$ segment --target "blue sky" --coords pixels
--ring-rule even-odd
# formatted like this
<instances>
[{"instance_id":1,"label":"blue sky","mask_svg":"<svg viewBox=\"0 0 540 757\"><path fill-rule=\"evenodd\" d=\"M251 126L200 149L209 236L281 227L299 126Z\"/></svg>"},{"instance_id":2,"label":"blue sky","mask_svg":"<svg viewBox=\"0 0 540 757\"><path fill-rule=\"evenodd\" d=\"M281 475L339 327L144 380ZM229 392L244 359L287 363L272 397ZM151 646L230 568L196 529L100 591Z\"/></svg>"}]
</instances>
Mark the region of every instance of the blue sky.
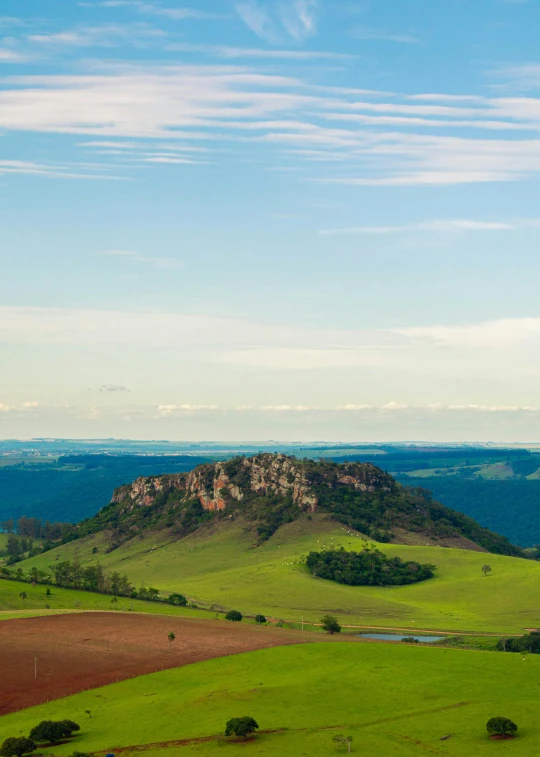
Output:
<instances>
[{"instance_id":1,"label":"blue sky","mask_svg":"<svg viewBox=\"0 0 540 757\"><path fill-rule=\"evenodd\" d=\"M540 17L538 0L365 0L201 0L192 4L138 0L3 0L0 15L0 356L0 437L54 436L207 439L461 440L538 441L540 352L539 268L540 66L537 39Z\"/></svg>"}]
</instances>

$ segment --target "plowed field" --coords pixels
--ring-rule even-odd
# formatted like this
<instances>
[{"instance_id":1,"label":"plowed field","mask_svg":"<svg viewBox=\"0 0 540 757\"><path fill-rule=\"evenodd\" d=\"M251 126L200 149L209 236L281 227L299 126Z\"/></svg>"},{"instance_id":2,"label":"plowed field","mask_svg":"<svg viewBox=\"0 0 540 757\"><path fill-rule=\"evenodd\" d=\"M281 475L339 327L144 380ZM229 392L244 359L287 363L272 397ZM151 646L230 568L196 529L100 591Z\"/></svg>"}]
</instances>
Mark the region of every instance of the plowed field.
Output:
<instances>
[{"instance_id":1,"label":"plowed field","mask_svg":"<svg viewBox=\"0 0 540 757\"><path fill-rule=\"evenodd\" d=\"M270 647L322 640L321 636L288 630L215 620L181 619L170 617L113 613L82 613L76 614L17 619L0 623L0 715L82 691L143 674L218 657ZM172 630L176 639L170 643L167 637Z\"/></svg>"}]
</instances>

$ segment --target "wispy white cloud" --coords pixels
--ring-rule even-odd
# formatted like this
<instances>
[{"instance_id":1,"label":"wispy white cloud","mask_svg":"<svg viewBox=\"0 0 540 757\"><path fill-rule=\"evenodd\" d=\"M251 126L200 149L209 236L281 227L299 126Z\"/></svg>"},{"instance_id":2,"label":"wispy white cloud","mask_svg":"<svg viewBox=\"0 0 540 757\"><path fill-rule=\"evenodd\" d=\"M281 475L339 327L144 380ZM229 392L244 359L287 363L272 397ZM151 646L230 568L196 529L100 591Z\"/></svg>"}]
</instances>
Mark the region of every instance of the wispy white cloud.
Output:
<instances>
[{"instance_id":1,"label":"wispy white cloud","mask_svg":"<svg viewBox=\"0 0 540 757\"><path fill-rule=\"evenodd\" d=\"M0 63L22 63L30 61L30 57L14 50L7 48L0 48Z\"/></svg>"},{"instance_id":2,"label":"wispy white cloud","mask_svg":"<svg viewBox=\"0 0 540 757\"><path fill-rule=\"evenodd\" d=\"M100 74L20 77L9 81L9 86L0 93L0 129L88 135L96 141L109 142L110 157L129 140L147 140L147 155L140 155L140 162L180 164L197 160L187 155L173 154L170 147L156 149L157 142L205 143L221 147L228 140L240 153L248 143L267 142L287 157L296 156L295 170L307 165L310 180L366 186L405 186L514 181L540 174L540 138L530 135L531 130L540 132L540 98L499 98L451 102L442 100L413 100L407 95L316 87L290 75L272 74L234 64L131 68L118 65ZM482 133L475 136L457 134L466 124ZM313 176L313 161L326 165L320 176ZM492 137L493 129L509 131L507 136ZM516 130L527 132L526 136L517 135Z\"/></svg>"},{"instance_id":3,"label":"wispy white cloud","mask_svg":"<svg viewBox=\"0 0 540 757\"><path fill-rule=\"evenodd\" d=\"M402 32L391 32L386 30L368 26L356 26L352 32L353 36L361 40L372 41L384 41L407 44L417 44L421 41L417 37L411 34Z\"/></svg>"},{"instance_id":4,"label":"wispy white cloud","mask_svg":"<svg viewBox=\"0 0 540 757\"><path fill-rule=\"evenodd\" d=\"M100 254L114 257L126 258L139 263L149 264L157 268L167 269L172 268L183 268L183 263L177 259L168 257L164 257L144 256L134 251L128 250L111 249L102 251Z\"/></svg>"},{"instance_id":5,"label":"wispy white cloud","mask_svg":"<svg viewBox=\"0 0 540 757\"><path fill-rule=\"evenodd\" d=\"M247 26L258 36L273 44L288 40L299 43L316 32L316 22L317 0L291 0L264 5L256 0L247 0L236 4L237 13Z\"/></svg>"},{"instance_id":6,"label":"wispy white cloud","mask_svg":"<svg viewBox=\"0 0 540 757\"><path fill-rule=\"evenodd\" d=\"M155 39L160 39L167 36L165 32L142 23L123 25L113 24L82 27L63 31L45 34L34 34L27 37L27 42L37 45L54 48L63 47L111 47L120 40L124 43L135 45L139 44L142 40Z\"/></svg>"},{"instance_id":7,"label":"wispy white cloud","mask_svg":"<svg viewBox=\"0 0 540 757\"><path fill-rule=\"evenodd\" d=\"M122 385L110 384L103 384L99 389L100 392L107 393L122 393L130 391L128 387Z\"/></svg>"},{"instance_id":8,"label":"wispy white cloud","mask_svg":"<svg viewBox=\"0 0 540 757\"><path fill-rule=\"evenodd\" d=\"M468 232L486 232L513 231L528 228L540 228L540 219L517 219L509 221L489 221L470 219L442 219L399 225L375 226L365 226L320 230L319 234L328 236L335 235L361 234L372 235L385 235L402 234L414 232L430 232L440 234L452 234Z\"/></svg>"},{"instance_id":9,"label":"wispy white cloud","mask_svg":"<svg viewBox=\"0 0 540 757\"><path fill-rule=\"evenodd\" d=\"M70 166L70 165L38 163L30 161L10 160L0 159L0 176L5 175L30 175L64 179L105 180L119 180L119 177L113 176L104 171L102 166L83 166L75 164ZM88 168L94 169L92 172L88 172Z\"/></svg>"},{"instance_id":10,"label":"wispy white cloud","mask_svg":"<svg viewBox=\"0 0 540 757\"><path fill-rule=\"evenodd\" d=\"M187 7L174 8L157 3L145 2L142 0L103 0L102 2L92 3L79 3L82 5L93 7L99 6L105 8L123 8L135 11L139 13L144 14L159 16L173 20L200 19L220 19L224 17L219 14L214 14Z\"/></svg>"},{"instance_id":11,"label":"wispy white cloud","mask_svg":"<svg viewBox=\"0 0 540 757\"><path fill-rule=\"evenodd\" d=\"M322 60L353 60L359 57L353 54L323 51L305 50L250 48L226 46L196 45L185 43L173 43L167 46L168 50L172 51L196 53L213 55L221 58L233 60L242 59L263 59L305 61Z\"/></svg>"}]
</instances>

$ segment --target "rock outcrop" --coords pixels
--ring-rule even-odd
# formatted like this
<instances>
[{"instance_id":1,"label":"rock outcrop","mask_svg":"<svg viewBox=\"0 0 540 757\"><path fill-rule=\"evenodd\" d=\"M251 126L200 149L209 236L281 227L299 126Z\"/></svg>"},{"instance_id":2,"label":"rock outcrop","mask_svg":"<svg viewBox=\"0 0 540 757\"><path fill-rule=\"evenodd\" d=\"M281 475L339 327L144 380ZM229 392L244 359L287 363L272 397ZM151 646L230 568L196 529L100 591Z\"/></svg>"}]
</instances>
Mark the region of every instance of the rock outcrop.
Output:
<instances>
[{"instance_id":1,"label":"rock outcrop","mask_svg":"<svg viewBox=\"0 0 540 757\"><path fill-rule=\"evenodd\" d=\"M371 464L352 463L330 466L323 476L314 466L282 454L274 455L267 453L248 458L242 458L232 461L200 466L189 473L166 475L138 479L133 483L116 490L111 501L116 504L122 504L125 512L135 508L153 506L163 496L177 491L181 499L197 499L205 511L224 511L232 500L240 504L249 494L272 495L292 498L292 502L302 511L313 512L317 510L319 499L314 490L315 485L322 483L331 489L337 487L348 487L358 492L390 491L393 479Z\"/></svg>"}]
</instances>

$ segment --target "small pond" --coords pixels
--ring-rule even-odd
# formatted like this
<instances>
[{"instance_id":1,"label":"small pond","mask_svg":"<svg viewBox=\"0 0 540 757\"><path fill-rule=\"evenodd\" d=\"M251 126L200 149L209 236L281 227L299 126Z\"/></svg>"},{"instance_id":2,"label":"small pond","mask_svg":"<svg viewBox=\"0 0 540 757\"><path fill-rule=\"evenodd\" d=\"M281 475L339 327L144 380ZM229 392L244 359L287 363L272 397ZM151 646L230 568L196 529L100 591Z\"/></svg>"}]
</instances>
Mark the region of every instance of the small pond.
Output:
<instances>
[{"instance_id":1,"label":"small pond","mask_svg":"<svg viewBox=\"0 0 540 757\"><path fill-rule=\"evenodd\" d=\"M444 638L444 636L435 636L407 634L408 633L400 634L370 633L363 633L358 636L365 638L377 640L400 641L405 638L412 638L422 643L433 643Z\"/></svg>"}]
</instances>

